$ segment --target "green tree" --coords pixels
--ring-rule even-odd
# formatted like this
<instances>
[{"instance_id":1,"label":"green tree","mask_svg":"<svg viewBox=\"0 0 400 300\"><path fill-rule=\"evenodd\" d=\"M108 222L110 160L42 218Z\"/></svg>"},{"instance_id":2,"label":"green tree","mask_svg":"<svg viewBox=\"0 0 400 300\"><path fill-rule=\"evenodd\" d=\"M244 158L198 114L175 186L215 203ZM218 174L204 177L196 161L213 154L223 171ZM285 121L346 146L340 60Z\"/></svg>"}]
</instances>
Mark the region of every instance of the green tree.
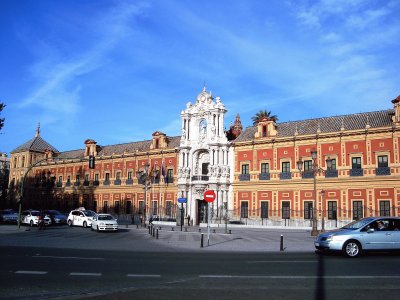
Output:
<instances>
[{"instance_id":1,"label":"green tree","mask_svg":"<svg viewBox=\"0 0 400 300\"><path fill-rule=\"evenodd\" d=\"M253 124L253 126L257 125L260 120L265 117L272 119L275 123L276 122L278 121L278 117L275 115L271 115L271 111L264 110L260 110L259 112L255 114L252 118Z\"/></svg>"},{"instance_id":2,"label":"green tree","mask_svg":"<svg viewBox=\"0 0 400 300\"><path fill-rule=\"evenodd\" d=\"M4 109L6 105L4 103L0 103L0 116L2 111ZM5 120L4 118L0 118L0 131L4 125L4 120Z\"/></svg>"}]
</instances>

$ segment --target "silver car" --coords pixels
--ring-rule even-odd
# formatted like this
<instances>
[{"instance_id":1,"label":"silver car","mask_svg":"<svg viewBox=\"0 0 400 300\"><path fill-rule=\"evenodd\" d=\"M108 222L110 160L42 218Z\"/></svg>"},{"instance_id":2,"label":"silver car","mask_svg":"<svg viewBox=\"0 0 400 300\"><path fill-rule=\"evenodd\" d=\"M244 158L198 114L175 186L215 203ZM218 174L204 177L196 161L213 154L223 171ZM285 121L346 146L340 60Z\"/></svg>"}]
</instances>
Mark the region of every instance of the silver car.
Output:
<instances>
[{"instance_id":1,"label":"silver car","mask_svg":"<svg viewBox=\"0 0 400 300\"><path fill-rule=\"evenodd\" d=\"M355 221L339 229L325 232L318 235L314 243L316 248L321 251L341 251L345 256L352 257L358 256L364 251L376 251L383 250L387 251L394 250L400 250L400 217L370 217Z\"/></svg>"}]
</instances>

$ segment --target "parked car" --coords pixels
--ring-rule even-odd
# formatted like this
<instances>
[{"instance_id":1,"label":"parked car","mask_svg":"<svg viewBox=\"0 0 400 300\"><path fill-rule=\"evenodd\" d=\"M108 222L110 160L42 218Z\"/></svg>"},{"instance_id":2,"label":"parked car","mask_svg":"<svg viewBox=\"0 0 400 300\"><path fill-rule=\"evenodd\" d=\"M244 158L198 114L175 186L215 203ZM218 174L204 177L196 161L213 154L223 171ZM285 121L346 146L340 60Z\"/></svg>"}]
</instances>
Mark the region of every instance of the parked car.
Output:
<instances>
[{"instance_id":1,"label":"parked car","mask_svg":"<svg viewBox=\"0 0 400 300\"><path fill-rule=\"evenodd\" d=\"M355 257L360 255L366 251L378 251L382 250L387 251L396 250L400 250L400 217L370 217L355 221L339 229L322 233L318 235L315 241L315 248L321 251L341 251L346 257Z\"/></svg>"},{"instance_id":2,"label":"parked car","mask_svg":"<svg viewBox=\"0 0 400 300\"><path fill-rule=\"evenodd\" d=\"M53 225L60 225L67 224L67 217L63 214L60 212L56 210L45 210L44 213L48 216L50 217L52 226Z\"/></svg>"},{"instance_id":3,"label":"parked car","mask_svg":"<svg viewBox=\"0 0 400 300\"><path fill-rule=\"evenodd\" d=\"M91 226L93 217L97 215L95 212L90 210L86 210L83 208L78 208L80 209L73 210L70 212L68 217L67 222L69 226L81 226L86 228Z\"/></svg>"},{"instance_id":4,"label":"parked car","mask_svg":"<svg viewBox=\"0 0 400 300\"><path fill-rule=\"evenodd\" d=\"M5 209L0 211L0 222L3 223L17 223L18 218L18 214L12 209Z\"/></svg>"},{"instance_id":5,"label":"parked car","mask_svg":"<svg viewBox=\"0 0 400 300\"><path fill-rule=\"evenodd\" d=\"M31 227L35 225L36 227L38 224L39 217L40 215L40 211L36 210L25 210L27 211L23 211L21 215L21 223L24 224L31 226ZM44 219L44 225L48 226L49 225L51 224L51 218L46 215L45 215L43 221Z\"/></svg>"},{"instance_id":6,"label":"parked car","mask_svg":"<svg viewBox=\"0 0 400 300\"><path fill-rule=\"evenodd\" d=\"M108 214L97 214L93 219L91 226L92 231L93 230L102 231L117 231L118 229L118 225L117 221L112 215Z\"/></svg>"}]
</instances>

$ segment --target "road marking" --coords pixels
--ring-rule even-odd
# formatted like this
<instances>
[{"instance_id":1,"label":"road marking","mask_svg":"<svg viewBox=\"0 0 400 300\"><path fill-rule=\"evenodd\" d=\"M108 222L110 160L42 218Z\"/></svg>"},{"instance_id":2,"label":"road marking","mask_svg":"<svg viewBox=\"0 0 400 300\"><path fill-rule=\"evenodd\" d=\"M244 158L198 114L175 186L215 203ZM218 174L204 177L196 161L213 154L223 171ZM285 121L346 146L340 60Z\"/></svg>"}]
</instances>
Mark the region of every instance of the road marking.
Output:
<instances>
[{"instance_id":1,"label":"road marking","mask_svg":"<svg viewBox=\"0 0 400 300\"><path fill-rule=\"evenodd\" d=\"M226 278L249 279L400 279L400 276L364 276L360 275L350 276L345 275L331 276L286 276L272 275L268 276L260 275L251 276L239 275L199 275L199 278L209 278L218 279L218 278L222 279Z\"/></svg>"},{"instance_id":2,"label":"road marking","mask_svg":"<svg viewBox=\"0 0 400 300\"><path fill-rule=\"evenodd\" d=\"M136 277L151 278L157 278L161 277L161 275L155 274L127 274L127 277Z\"/></svg>"},{"instance_id":3,"label":"road marking","mask_svg":"<svg viewBox=\"0 0 400 300\"><path fill-rule=\"evenodd\" d=\"M100 276L103 274L101 273L84 273L76 272L72 272L68 275L75 276Z\"/></svg>"},{"instance_id":4,"label":"road marking","mask_svg":"<svg viewBox=\"0 0 400 300\"><path fill-rule=\"evenodd\" d=\"M31 257L36 258L47 258L64 259L71 259L88 260L104 260L104 258L98 258L82 257L69 257L53 256L46 256L36 255Z\"/></svg>"},{"instance_id":5,"label":"road marking","mask_svg":"<svg viewBox=\"0 0 400 300\"><path fill-rule=\"evenodd\" d=\"M19 270L21 271L16 271L15 274L21 274L36 275L44 275L48 273L47 271L35 271Z\"/></svg>"},{"instance_id":6,"label":"road marking","mask_svg":"<svg viewBox=\"0 0 400 300\"><path fill-rule=\"evenodd\" d=\"M314 260L316 261L302 260L293 261L283 260L261 260L259 261L248 261L247 263L280 263L317 263L320 261Z\"/></svg>"}]
</instances>

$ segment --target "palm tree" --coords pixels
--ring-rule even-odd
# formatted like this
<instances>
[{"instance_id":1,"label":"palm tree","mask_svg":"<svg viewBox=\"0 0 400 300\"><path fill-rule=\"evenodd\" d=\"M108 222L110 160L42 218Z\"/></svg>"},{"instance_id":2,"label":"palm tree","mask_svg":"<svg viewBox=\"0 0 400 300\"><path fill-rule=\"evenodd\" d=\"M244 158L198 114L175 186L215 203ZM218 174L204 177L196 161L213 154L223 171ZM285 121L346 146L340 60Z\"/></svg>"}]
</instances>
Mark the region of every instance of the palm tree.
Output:
<instances>
[{"instance_id":1,"label":"palm tree","mask_svg":"<svg viewBox=\"0 0 400 300\"><path fill-rule=\"evenodd\" d=\"M253 126L257 125L260 120L265 117L266 117L273 120L275 122L279 121L278 120L278 117L275 115L271 115L271 111L264 110L260 110L259 112L255 114L252 118L253 124Z\"/></svg>"}]
</instances>

